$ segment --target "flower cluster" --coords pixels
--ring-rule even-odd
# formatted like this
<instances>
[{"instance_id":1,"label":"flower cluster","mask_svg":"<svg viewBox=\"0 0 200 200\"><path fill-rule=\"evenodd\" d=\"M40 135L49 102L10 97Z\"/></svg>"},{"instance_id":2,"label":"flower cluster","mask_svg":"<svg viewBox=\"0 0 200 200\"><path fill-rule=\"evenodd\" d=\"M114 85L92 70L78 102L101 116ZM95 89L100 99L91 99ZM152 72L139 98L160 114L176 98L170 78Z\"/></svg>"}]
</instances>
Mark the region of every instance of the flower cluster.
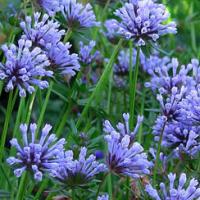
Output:
<instances>
[{"instance_id":1,"label":"flower cluster","mask_svg":"<svg viewBox=\"0 0 200 200\"><path fill-rule=\"evenodd\" d=\"M94 46L95 48L96 42L94 41L90 41L88 45L84 45L82 41L81 40L80 45L79 58L81 63L87 66L91 64L95 61L97 61L100 56L100 52L98 51L94 51Z\"/></svg>"},{"instance_id":2,"label":"flower cluster","mask_svg":"<svg viewBox=\"0 0 200 200\"><path fill-rule=\"evenodd\" d=\"M0 79L5 81L5 91L12 91L16 86L19 90L19 94L21 97L26 96L26 90L30 93L34 92L35 90L33 86L37 86L41 89L48 88L48 82L43 80L39 79L39 77L52 77L53 72L46 69L50 64L46 55L42 51L39 47L33 47L31 41L29 40L20 39L18 42L18 46L11 44L10 46L4 45L2 46L6 59L6 64L0 63Z\"/></svg>"},{"instance_id":3,"label":"flower cluster","mask_svg":"<svg viewBox=\"0 0 200 200\"><path fill-rule=\"evenodd\" d=\"M62 37L65 33L65 31L64 30L60 30L60 25L59 23L55 21L50 19L50 18L47 14L41 15L41 13L35 13L33 19L30 16L26 17L26 20L20 23L21 27L24 31L25 35L21 37L31 39L35 45L40 46L47 56L51 64L52 69L59 72L63 75L68 75L72 76L76 74L76 71L79 71L80 67L78 60L78 55L73 53L71 55L69 49L71 48L71 44L67 43L65 44L61 41Z\"/></svg>"},{"instance_id":4,"label":"flower cluster","mask_svg":"<svg viewBox=\"0 0 200 200\"><path fill-rule=\"evenodd\" d=\"M198 188L199 182L195 179L190 180L189 184L186 188L186 185L185 187L187 179L186 174L182 173L180 176L178 186L177 188L175 183L176 175L171 173L168 175L169 183L169 188L167 191L167 186L163 183L160 184L160 188L162 192L162 194L158 194L160 193L155 189L151 186L153 185L148 184L145 189L146 191L152 199L159 200L166 200L170 199L170 200L174 199L185 200L196 200L200 198L200 188Z\"/></svg>"},{"instance_id":5,"label":"flower cluster","mask_svg":"<svg viewBox=\"0 0 200 200\"><path fill-rule=\"evenodd\" d=\"M199 64L198 60L194 59L190 60L192 61L187 66L183 65L179 68L179 63L177 59L173 58L170 63L168 59L169 58L163 58L157 64L157 58L155 63L152 59L154 68L151 63L146 71L150 74L151 78L150 82L146 82L146 87L151 87L153 91L159 90L160 93L165 94L170 94L172 87L176 87L180 89L182 86L187 87L188 91L192 89L199 81L199 72L198 67L199 69ZM147 61L147 66L149 62L150 63L148 59Z\"/></svg>"},{"instance_id":6,"label":"flower cluster","mask_svg":"<svg viewBox=\"0 0 200 200\"><path fill-rule=\"evenodd\" d=\"M91 4L88 3L85 5L82 4L77 2L77 0L63 0L61 4L61 11L66 21L67 27L71 29L73 29L76 27L84 28L89 27L98 26L99 24L96 20L96 18L94 12L93 12Z\"/></svg>"},{"instance_id":7,"label":"flower cluster","mask_svg":"<svg viewBox=\"0 0 200 200\"><path fill-rule=\"evenodd\" d=\"M121 19L121 22L118 24L119 28L119 33L128 39L132 38L139 46L145 45L147 41L153 41L155 42L160 36L171 33L176 33L176 25L173 21L167 24L162 23L164 22L169 18L169 14L166 9L166 7L162 4L155 3L153 0L135 0L128 3L124 3L126 4L121 8L116 11L115 14L117 16Z\"/></svg>"},{"instance_id":8,"label":"flower cluster","mask_svg":"<svg viewBox=\"0 0 200 200\"><path fill-rule=\"evenodd\" d=\"M137 131L140 125L143 120L143 117L138 116L138 121L136 126L133 132L132 133L129 129L129 114L123 114L123 116L125 123L118 123L117 126L117 130L111 125L109 121L105 121L104 124L104 130L108 135L104 136L108 146L107 164L110 170L111 171L119 175L128 176L134 178L138 178L146 174L150 173L149 169L152 165L152 163L147 160L147 156L143 148L140 144L136 142L134 144L134 138Z\"/></svg>"},{"instance_id":9,"label":"flower cluster","mask_svg":"<svg viewBox=\"0 0 200 200\"><path fill-rule=\"evenodd\" d=\"M60 10L60 0L37 0L38 4L45 10L46 10L49 15L51 16L56 15L54 14Z\"/></svg>"},{"instance_id":10,"label":"flower cluster","mask_svg":"<svg viewBox=\"0 0 200 200\"><path fill-rule=\"evenodd\" d=\"M56 169L51 171L51 175L60 181L60 182L73 187L78 186L82 186L86 184L96 175L107 170L106 166L96 161L96 157L93 155L91 155L87 158L86 159L87 149L84 147L82 147L78 159L74 159L73 156L73 152L71 151L66 151L64 155L62 156L61 161Z\"/></svg>"},{"instance_id":11,"label":"flower cluster","mask_svg":"<svg viewBox=\"0 0 200 200\"><path fill-rule=\"evenodd\" d=\"M104 195L98 196L97 200L109 200L109 196L106 194Z\"/></svg>"},{"instance_id":12,"label":"flower cluster","mask_svg":"<svg viewBox=\"0 0 200 200\"><path fill-rule=\"evenodd\" d=\"M60 152L62 152L64 148L65 140L63 139L57 140L56 136L53 134L49 135L49 133L52 127L50 125L46 124L42 130L40 138L38 142L36 137L37 133L37 125L35 124L30 124L29 131L27 125L26 124L22 124L21 123L20 128L22 135L23 141L22 145L19 144L17 139L13 138L10 142L12 146L16 148L17 152L17 156L15 157L9 157L7 160L8 164L13 166L15 167L14 174L18 177L20 177L24 171L29 170L34 173L34 177L37 181L41 181L44 172L49 172L53 169L58 166L58 160ZM28 131L32 134L30 136L29 138Z\"/></svg>"}]
</instances>

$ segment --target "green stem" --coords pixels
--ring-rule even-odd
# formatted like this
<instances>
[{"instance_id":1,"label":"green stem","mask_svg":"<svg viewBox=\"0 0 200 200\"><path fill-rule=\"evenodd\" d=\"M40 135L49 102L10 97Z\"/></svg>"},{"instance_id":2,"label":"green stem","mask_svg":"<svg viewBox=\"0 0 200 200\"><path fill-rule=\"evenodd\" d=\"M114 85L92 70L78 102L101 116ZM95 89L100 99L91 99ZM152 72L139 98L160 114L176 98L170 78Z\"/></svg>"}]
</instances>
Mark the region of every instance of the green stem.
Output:
<instances>
[{"instance_id":1,"label":"green stem","mask_svg":"<svg viewBox=\"0 0 200 200\"><path fill-rule=\"evenodd\" d=\"M137 86L138 73L139 69L140 53L140 48L138 45L137 50L136 63L134 71L134 75L135 76L131 75L133 70L132 67L132 43L130 46L130 74L129 78L130 84L130 130L134 129L133 128L134 122L134 113L135 105L135 101Z\"/></svg>"},{"instance_id":2,"label":"green stem","mask_svg":"<svg viewBox=\"0 0 200 200\"><path fill-rule=\"evenodd\" d=\"M3 89L3 83L4 82L0 81L0 97Z\"/></svg>"},{"instance_id":3,"label":"green stem","mask_svg":"<svg viewBox=\"0 0 200 200\"><path fill-rule=\"evenodd\" d=\"M48 184L48 179L45 179L40 186L34 198L34 200L38 200L44 189Z\"/></svg>"},{"instance_id":4,"label":"green stem","mask_svg":"<svg viewBox=\"0 0 200 200\"><path fill-rule=\"evenodd\" d=\"M9 94L9 97L7 107L6 113L5 120L3 128L3 131L1 137L0 152L0 160L1 162L4 154L4 147L6 139L8 128L11 116L13 105L12 107L13 103L13 92L12 90Z\"/></svg>"},{"instance_id":5,"label":"green stem","mask_svg":"<svg viewBox=\"0 0 200 200\"><path fill-rule=\"evenodd\" d=\"M109 174L108 177L108 189L109 199L112 200L113 199L112 188L112 174Z\"/></svg>"},{"instance_id":6,"label":"green stem","mask_svg":"<svg viewBox=\"0 0 200 200\"><path fill-rule=\"evenodd\" d=\"M107 114L109 114L111 109L110 108L111 102L112 88L113 73L113 69L111 69L111 71L109 81L108 95L107 106Z\"/></svg>"},{"instance_id":7,"label":"green stem","mask_svg":"<svg viewBox=\"0 0 200 200\"><path fill-rule=\"evenodd\" d=\"M158 148L156 154L156 158L153 174L153 183L154 187L156 183L156 179L158 168L159 162L160 158L159 160L160 155L161 147L163 136L164 131L166 124L167 121L165 121L162 128L161 133L160 140L159 138Z\"/></svg>"},{"instance_id":8,"label":"green stem","mask_svg":"<svg viewBox=\"0 0 200 200\"><path fill-rule=\"evenodd\" d=\"M69 28L68 29L65 36L63 42L64 40L64 44L65 43L68 41L72 34L72 30Z\"/></svg>"},{"instance_id":9,"label":"green stem","mask_svg":"<svg viewBox=\"0 0 200 200\"><path fill-rule=\"evenodd\" d=\"M20 180L20 182L17 195L16 200L24 200L24 196L26 188L26 184L28 177L28 173L25 171Z\"/></svg>"},{"instance_id":10,"label":"green stem","mask_svg":"<svg viewBox=\"0 0 200 200\"><path fill-rule=\"evenodd\" d=\"M35 136L37 139L37 135L40 128L42 124L44 117L45 112L48 104L49 100L53 85L53 81L51 81L49 86L48 89L46 97L43 105L42 108L39 119L38 118L37 127L36 136Z\"/></svg>"},{"instance_id":11,"label":"green stem","mask_svg":"<svg viewBox=\"0 0 200 200\"><path fill-rule=\"evenodd\" d=\"M99 94L102 90L103 86L104 86L108 79L112 69L113 63L117 55L119 50L122 43L122 41L121 39L116 47L115 46L114 52L113 52L108 64L107 64L105 69L102 75L93 92L89 98L87 103L82 112L81 115L78 120L76 125L77 129L80 127L82 121L85 117L91 104L98 93Z\"/></svg>"},{"instance_id":12,"label":"green stem","mask_svg":"<svg viewBox=\"0 0 200 200\"><path fill-rule=\"evenodd\" d=\"M98 198L100 191L106 179L106 178L109 174L110 173L106 173L104 176L102 181L99 185L96 195L96 200ZM111 200L112 200L112 199L111 198Z\"/></svg>"},{"instance_id":13,"label":"green stem","mask_svg":"<svg viewBox=\"0 0 200 200\"><path fill-rule=\"evenodd\" d=\"M37 89L31 96L30 101L30 105L29 103L28 108L27 113L28 111L26 118L26 124L29 124L30 120L33 107L34 102L36 95Z\"/></svg>"}]
</instances>

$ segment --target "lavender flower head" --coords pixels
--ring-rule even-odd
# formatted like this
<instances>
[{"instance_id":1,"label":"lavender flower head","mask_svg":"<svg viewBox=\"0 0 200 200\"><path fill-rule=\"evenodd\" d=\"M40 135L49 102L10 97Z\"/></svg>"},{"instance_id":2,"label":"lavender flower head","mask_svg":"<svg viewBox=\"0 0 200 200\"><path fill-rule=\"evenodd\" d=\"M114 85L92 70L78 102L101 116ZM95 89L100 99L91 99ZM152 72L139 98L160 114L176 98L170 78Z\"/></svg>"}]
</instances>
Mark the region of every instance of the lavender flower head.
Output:
<instances>
[{"instance_id":1,"label":"lavender flower head","mask_svg":"<svg viewBox=\"0 0 200 200\"><path fill-rule=\"evenodd\" d=\"M47 44L46 47L47 53L51 63L52 68L59 72L63 75L68 75L73 76L77 73L76 72L80 70L80 65L78 59L78 55L74 53L70 54L70 53L69 49L71 48L71 44L69 43L63 44L65 43L59 42L56 44Z\"/></svg>"},{"instance_id":2,"label":"lavender flower head","mask_svg":"<svg viewBox=\"0 0 200 200\"><path fill-rule=\"evenodd\" d=\"M169 57L168 56L162 57L160 57L158 52L156 51L155 51L149 56L151 57L146 57L146 59L144 61L142 66L144 71L148 73L148 74L152 76L152 80L154 76L154 72L155 74L159 73L159 68L162 70L163 67L167 66L167 64L171 61ZM163 75L164 76L165 76L164 72ZM153 82L152 85L153 87ZM157 68L158 70L156 70Z\"/></svg>"},{"instance_id":3,"label":"lavender flower head","mask_svg":"<svg viewBox=\"0 0 200 200\"><path fill-rule=\"evenodd\" d=\"M43 48L45 48L47 44L55 44L59 42L64 34L65 34L65 31L63 30L59 30L60 25L59 23L55 21L50 19L49 15L45 14L42 17L42 14L37 12L35 12L33 17L27 16L25 20L20 23L20 25L23 30L25 34L21 37L31 40L34 44L39 46Z\"/></svg>"},{"instance_id":4,"label":"lavender flower head","mask_svg":"<svg viewBox=\"0 0 200 200\"><path fill-rule=\"evenodd\" d=\"M99 196L98 196L97 200L109 200L109 198L108 194L103 195Z\"/></svg>"},{"instance_id":5,"label":"lavender flower head","mask_svg":"<svg viewBox=\"0 0 200 200\"><path fill-rule=\"evenodd\" d=\"M137 123L133 131L132 132L129 128L129 121L130 117L129 113L124 113L123 116L123 123L119 122L116 127L115 129L108 120L105 121L103 125L104 129L103 127L104 132L108 134L113 132L117 132L119 133L121 138L125 136L125 135L129 135L130 137L131 143L135 138L136 134L139 129L140 126L143 121L143 116L138 116L137 119Z\"/></svg>"},{"instance_id":6,"label":"lavender flower head","mask_svg":"<svg viewBox=\"0 0 200 200\"><path fill-rule=\"evenodd\" d=\"M60 10L60 0L37 0L38 4L45 10L47 11L50 16L56 15L54 14Z\"/></svg>"},{"instance_id":7,"label":"lavender flower head","mask_svg":"<svg viewBox=\"0 0 200 200\"><path fill-rule=\"evenodd\" d=\"M4 45L2 46L6 59L6 64L0 63L0 79L5 81L5 91L12 91L16 86L19 90L19 94L21 97L26 96L26 91L32 94L35 90L33 86L37 86L41 89L48 88L48 81L40 80L39 77L51 77L54 72L44 69L50 65L48 59L39 47L32 48L32 41L20 39L18 42L18 46L11 44L10 46Z\"/></svg>"},{"instance_id":8,"label":"lavender flower head","mask_svg":"<svg viewBox=\"0 0 200 200\"><path fill-rule=\"evenodd\" d=\"M200 188L198 188L199 183L198 182L195 178L191 179L188 186L186 186L186 183L187 179L186 174L182 173L180 176L179 181L177 187L175 183L176 175L171 173L168 175L169 183L169 189L167 189L167 186L163 183L160 184L160 188L162 192L161 194L155 189L153 188L151 184L148 184L145 189L146 191L152 199L159 200L176 200L174 199L183 200L198 200L200 197Z\"/></svg>"},{"instance_id":9,"label":"lavender flower head","mask_svg":"<svg viewBox=\"0 0 200 200\"><path fill-rule=\"evenodd\" d=\"M193 125L195 126L199 126L200 122L200 89L198 88L191 90L187 96L180 102L182 118L183 123L188 124L188 123Z\"/></svg>"},{"instance_id":10,"label":"lavender flower head","mask_svg":"<svg viewBox=\"0 0 200 200\"><path fill-rule=\"evenodd\" d=\"M108 147L107 164L110 170L111 171L119 175L126 176L128 176L132 178L139 178L145 175L150 173L150 172L149 168L153 165L147 159L147 155L144 151L143 147L138 143L136 142L132 144L129 135L124 135L121 139L121 137L120 133L115 131L111 131L110 134L105 136L105 139L107 143Z\"/></svg>"},{"instance_id":11,"label":"lavender flower head","mask_svg":"<svg viewBox=\"0 0 200 200\"><path fill-rule=\"evenodd\" d=\"M108 39L110 42L115 43L118 37L119 37L118 30L119 29L118 25L118 21L114 19L108 19L110 20L106 20L104 24L104 26L106 30L104 33L104 34Z\"/></svg>"},{"instance_id":12,"label":"lavender flower head","mask_svg":"<svg viewBox=\"0 0 200 200\"><path fill-rule=\"evenodd\" d=\"M200 138L199 129L195 127L187 126L179 122L175 122L173 123L169 123L165 128L163 136L162 145L165 147L174 149L173 150L173 152L176 156L181 157L182 157L182 154L186 154L193 157L200 151Z\"/></svg>"},{"instance_id":13,"label":"lavender flower head","mask_svg":"<svg viewBox=\"0 0 200 200\"><path fill-rule=\"evenodd\" d=\"M85 65L89 65L91 64L99 58L100 54L100 52L98 51L94 51L94 46L95 48L96 42L94 41L90 41L88 45L84 45L82 41L81 40L80 44L79 59L81 63Z\"/></svg>"},{"instance_id":14,"label":"lavender flower head","mask_svg":"<svg viewBox=\"0 0 200 200\"><path fill-rule=\"evenodd\" d=\"M162 63L153 69L148 68L148 72L151 76L151 80L145 84L147 88L148 87L149 87L154 91L155 91L159 89L159 92L163 94L170 94L172 87L176 87L180 89L180 88L184 86L189 89L187 90L190 91L198 82L199 84L199 71L200 73L199 67L198 60L194 59L187 65L183 65L179 67L179 63L177 59L173 58L170 63Z\"/></svg>"},{"instance_id":15,"label":"lavender flower head","mask_svg":"<svg viewBox=\"0 0 200 200\"><path fill-rule=\"evenodd\" d=\"M85 147L82 147L80 152L79 157L77 160L73 158L73 152L71 151L66 151L58 167L54 170L52 170L51 175L60 181L61 183L66 184L69 186L74 187L82 186L86 184L94 178L94 176L102 172L105 172L107 169L105 165L100 163L96 161L96 157L94 155L90 155L90 156L86 158L87 150Z\"/></svg>"},{"instance_id":16,"label":"lavender flower head","mask_svg":"<svg viewBox=\"0 0 200 200\"><path fill-rule=\"evenodd\" d=\"M66 21L68 28L72 29L76 27L85 28L96 26L100 25L99 24L96 20L96 18L94 12L93 12L91 4L88 3L85 5L82 4L77 2L77 0L63 0L61 4L61 11Z\"/></svg>"},{"instance_id":17,"label":"lavender flower head","mask_svg":"<svg viewBox=\"0 0 200 200\"><path fill-rule=\"evenodd\" d=\"M34 175L34 179L41 182L44 171L45 172L49 172L59 164L57 164L58 160L58 155L63 152L64 148L63 146L65 143L65 139L61 139L57 141L55 134L50 134L49 136L49 133L52 127L50 125L46 124L42 130L41 136L38 142L36 139L37 125L35 124L30 124L29 130L31 134L29 138L28 131L28 127L26 124L22 124L21 123L20 128L22 135L23 142L20 146L17 139L13 138L10 142L12 146L16 148L17 152L17 156L15 157L9 157L7 160L8 164L15 167L14 173L17 177L21 176L23 172L27 170L32 172Z\"/></svg>"},{"instance_id":18,"label":"lavender flower head","mask_svg":"<svg viewBox=\"0 0 200 200\"><path fill-rule=\"evenodd\" d=\"M137 44L139 46L146 45L146 41L151 41L155 42L160 36L171 33L175 34L176 32L176 24L173 22L166 24L163 23L169 18L169 14L167 11L165 6L161 4L156 3L152 0L133 0L133 1L129 3L125 3L125 5L121 8L116 11L115 14L117 16L122 20L119 24L119 33L125 37L125 38L129 39L133 38L133 39Z\"/></svg>"}]
</instances>

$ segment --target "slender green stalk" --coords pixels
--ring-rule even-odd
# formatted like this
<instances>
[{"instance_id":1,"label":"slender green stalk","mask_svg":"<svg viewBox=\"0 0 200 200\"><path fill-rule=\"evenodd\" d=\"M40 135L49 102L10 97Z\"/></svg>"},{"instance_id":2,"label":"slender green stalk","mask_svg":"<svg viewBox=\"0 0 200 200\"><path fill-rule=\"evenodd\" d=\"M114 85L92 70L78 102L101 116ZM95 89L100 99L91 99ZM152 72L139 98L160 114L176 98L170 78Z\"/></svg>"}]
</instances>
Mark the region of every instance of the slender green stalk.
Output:
<instances>
[{"instance_id":1,"label":"slender green stalk","mask_svg":"<svg viewBox=\"0 0 200 200\"><path fill-rule=\"evenodd\" d=\"M34 198L34 200L38 200L43 191L48 184L49 180L48 182L48 179L45 179L40 186Z\"/></svg>"},{"instance_id":2,"label":"slender green stalk","mask_svg":"<svg viewBox=\"0 0 200 200\"><path fill-rule=\"evenodd\" d=\"M64 44L65 43L68 41L72 34L72 30L69 28L68 29L65 36L63 42L64 40Z\"/></svg>"},{"instance_id":3,"label":"slender green stalk","mask_svg":"<svg viewBox=\"0 0 200 200\"><path fill-rule=\"evenodd\" d=\"M144 111L145 99L146 90L144 89L143 88L142 99L140 113L140 115L143 115ZM142 138L143 124L141 124L138 132L138 142L141 143L142 142Z\"/></svg>"},{"instance_id":4,"label":"slender green stalk","mask_svg":"<svg viewBox=\"0 0 200 200\"><path fill-rule=\"evenodd\" d=\"M26 188L26 184L28 177L28 173L25 171L20 180L20 182L17 195L16 198L16 200L24 200L24 196Z\"/></svg>"},{"instance_id":5,"label":"slender green stalk","mask_svg":"<svg viewBox=\"0 0 200 200\"><path fill-rule=\"evenodd\" d=\"M101 189L106 179L106 178L109 174L110 173L106 173L103 178L100 184L99 185L96 195L96 200L99 195ZM111 198L111 200L112 200L112 199Z\"/></svg>"},{"instance_id":6,"label":"slender green stalk","mask_svg":"<svg viewBox=\"0 0 200 200\"><path fill-rule=\"evenodd\" d=\"M48 104L49 100L53 85L53 81L51 81L49 85L45 100L43 105L42 108L39 118L37 124L37 129L35 138L36 137L37 139L37 135L40 128L42 124L44 117L45 112Z\"/></svg>"},{"instance_id":7,"label":"slender green stalk","mask_svg":"<svg viewBox=\"0 0 200 200\"><path fill-rule=\"evenodd\" d=\"M103 87L106 83L108 79L111 72L111 71L113 64L114 61L116 57L122 43L122 41L121 39L116 47L115 46L114 52L113 52L109 62L106 66L106 67L99 81L96 86L96 87L88 100L88 101L81 114L81 116L80 116L76 125L77 129L80 127L82 121L85 117L91 104L94 99L101 91Z\"/></svg>"},{"instance_id":8,"label":"slender green stalk","mask_svg":"<svg viewBox=\"0 0 200 200\"><path fill-rule=\"evenodd\" d=\"M33 107L34 101L36 96L36 92L38 91L36 91L31 95L30 100L30 104L28 106L27 114L26 119L26 123L29 124L30 120Z\"/></svg>"},{"instance_id":9,"label":"slender green stalk","mask_svg":"<svg viewBox=\"0 0 200 200\"><path fill-rule=\"evenodd\" d=\"M13 133L12 139L13 137L14 139L17 135L17 132L19 128L20 122L21 122L22 112L24 111L25 99L26 98L20 98L20 101L18 110L16 119L14 128ZM11 152L11 156L13 152L13 151L12 149Z\"/></svg>"},{"instance_id":10,"label":"slender green stalk","mask_svg":"<svg viewBox=\"0 0 200 200\"><path fill-rule=\"evenodd\" d=\"M3 129L2 135L1 133L0 153L0 160L1 162L4 154L4 147L6 139L8 128L12 112L13 104L13 92L12 90L9 94L9 97L7 107L5 119L4 125L2 131Z\"/></svg>"},{"instance_id":11,"label":"slender green stalk","mask_svg":"<svg viewBox=\"0 0 200 200\"><path fill-rule=\"evenodd\" d=\"M160 159L159 159L161 148L161 147L163 136L164 131L166 124L167 121L164 122L166 123L164 123L162 128L160 137L158 145L158 148L156 154L156 158L153 174L153 184L155 187L157 174L159 162Z\"/></svg>"},{"instance_id":12,"label":"slender green stalk","mask_svg":"<svg viewBox=\"0 0 200 200\"><path fill-rule=\"evenodd\" d=\"M112 174L109 174L108 177L108 189L109 199L112 200L113 199L112 188Z\"/></svg>"},{"instance_id":13,"label":"slender green stalk","mask_svg":"<svg viewBox=\"0 0 200 200\"><path fill-rule=\"evenodd\" d=\"M194 22L190 22L191 29L190 27L191 33L191 42L192 48L195 53L197 52L196 37L195 25ZM194 4L195 3L191 2L190 13L190 15L193 15L194 11Z\"/></svg>"},{"instance_id":14,"label":"slender green stalk","mask_svg":"<svg viewBox=\"0 0 200 200\"><path fill-rule=\"evenodd\" d=\"M0 97L3 89L3 83L4 82L0 81Z\"/></svg>"},{"instance_id":15,"label":"slender green stalk","mask_svg":"<svg viewBox=\"0 0 200 200\"><path fill-rule=\"evenodd\" d=\"M112 91L112 87L113 73L113 69L111 69L111 71L109 79L109 84L108 93L107 108L107 112L109 115L111 108L110 110L111 101Z\"/></svg>"},{"instance_id":16,"label":"slender green stalk","mask_svg":"<svg viewBox=\"0 0 200 200\"><path fill-rule=\"evenodd\" d=\"M138 45L137 49L136 64L134 70L134 76L133 76L130 74L130 80L129 78L130 84L130 130L132 130L134 125L134 113L135 105L135 101L137 86L137 81L139 68L140 54L140 48ZM130 45L130 72L131 74L132 73L132 69L131 71L132 65L132 45Z\"/></svg>"}]
</instances>

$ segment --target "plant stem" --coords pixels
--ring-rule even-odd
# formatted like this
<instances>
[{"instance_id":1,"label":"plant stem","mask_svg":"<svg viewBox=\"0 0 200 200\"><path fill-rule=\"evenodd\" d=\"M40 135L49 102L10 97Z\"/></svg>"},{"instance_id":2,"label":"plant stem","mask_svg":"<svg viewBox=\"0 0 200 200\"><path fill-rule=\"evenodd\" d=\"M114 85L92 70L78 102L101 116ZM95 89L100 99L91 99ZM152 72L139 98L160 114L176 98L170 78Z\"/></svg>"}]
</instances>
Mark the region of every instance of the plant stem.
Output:
<instances>
[{"instance_id":1,"label":"plant stem","mask_svg":"<svg viewBox=\"0 0 200 200\"><path fill-rule=\"evenodd\" d=\"M109 174L108 177L108 192L110 200L114 199L113 198L112 191L112 174Z\"/></svg>"},{"instance_id":2,"label":"plant stem","mask_svg":"<svg viewBox=\"0 0 200 200\"><path fill-rule=\"evenodd\" d=\"M80 117L79 118L76 125L77 129L80 127L82 121L85 117L91 104L94 99L100 92L107 81L111 72L111 71L113 64L114 61L116 57L122 43L122 39L121 39L116 47L115 46L114 52L113 52L109 62L106 66L106 67L102 75L93 92L89 98L88 101L83 110Z\"/></svg>"},{"instance_id":3,"label":"plant stem","mask_svg":"<svg viewBox=\"0 0 200 200\"><path fill-rule=\"evenodd\" d=\"M28 112L26 118L25 117L26 121L26 124L29 124L31 116L32 111L35 98L37 90L31 95L30 102L30 104L29 104L27 112Z\"/></svg>"},{"instance_id":4,"label":"plant stem","mask_svg":"<svg viewBox=\"0 0 200 200\"><path fill-rule=\"evenodd\" d=\"M166 124L167 121L165 121L162 128L160 137L158 145L158 148L156 154L156 158L153 174L153 183L154 187L156 183L157 170L158 170L159 159L161 148L161 147L163 136L164 131Z\"/></svg>"},{"instance_id":5,"label":"plant stem","mask_svg":"<svg viewBox=\"0 0 200 200\"><path fill-rule=\"evenodd\" d=\"M130 87L130 92L129 90L130 94L130 130L134 129L133 128L134 122L134 113L135 105L135 101L137 86L137 81L139 68L140 54L140 48L138 45L137 50L136 63L134 71L134 76L132 75L133 71L132 66L132 44L130 44L130 73L129 77Z\"/></svg>"},{"instance_id":6,"label":"plant stem","mask_svg":"<svg viewBox=\"0 0 200 200\"><path fill-rule=\"evenodd\" d=\"M16 200L24 200L24 196L26 188L26 184L28 176L28 173L25 171L20 180L20 183L17 195Z\"/></svg>"},{"instance_id":7,"label":"plant stem","mask_svg":"<svg viewBox=\"0 0 200 200\"><path fill-rule=\"evenodd\" d=\"M109 174L110 173L106 173L103 178L102 181L99 185L96 195L96 200L98 198L100 191L106 179L106 178ZM112 200L112 199L111 198L111 200Z\"/></svg>"},{"instance_id":8,"label":"plant stem","mask_svg":"<svg viewBox=\"0 0 200 200\"><path fill-rule=\"evenodd\" d=\"M36 136L35 136L37 139L37 135L40 128L42 124L44 117L45 112L48 104L49 100L53 85L53 81L51 81L49 86L48 89L44 103L42 107L42 108L39 119L38 118L37 127Z\"/></svg>"},{"instance_id":9,"label":"plant stem","mask_svg":"<svg viewBox=\"0 0 200 200\"><path fill-rule=\"evenodd\" d=\"M72 34L72 31L69 27L66 33L63 41L64 41L65 44L67 41L68 41Z\"/></svg>"},{"instance_id":10,"label":"plant stem","mask_svg":"<svg viewBox=\"0 0 200 200\"><path fill-rule=\"evenodd\" d=\"M109 114L111 109L110 110L111 101L112 87L113 73L113 69L111 69L111 71L109 81L108 95L107 106L107 114Z\"/></svg>"},{"instance_id":11,"label":"plant stem","mask_svg":"<svg viewBox=\"0 0 200 200\"><path fill-rule=\"evenodd\" d=\"M5 120L3 128L3 131L1 137L0 152L0 161L1 163L4 153L4 147L6 139L8 128L11 116L13 105L12 107L13 103L13 92L12 90L9 94L9 97L7 107L6 113Z\"/></svg>"},{"instance_id":12,"label":"plant stem","mask_svg":"<svg viewBox=\"0 0 200 200\"><path fill-rule=\"evenodd\" d=\"M34 200L38 200L41 194L44 189L48 184L48 179L45 179L40 186L34 198Z\"/></svg>"}]
</instances>

